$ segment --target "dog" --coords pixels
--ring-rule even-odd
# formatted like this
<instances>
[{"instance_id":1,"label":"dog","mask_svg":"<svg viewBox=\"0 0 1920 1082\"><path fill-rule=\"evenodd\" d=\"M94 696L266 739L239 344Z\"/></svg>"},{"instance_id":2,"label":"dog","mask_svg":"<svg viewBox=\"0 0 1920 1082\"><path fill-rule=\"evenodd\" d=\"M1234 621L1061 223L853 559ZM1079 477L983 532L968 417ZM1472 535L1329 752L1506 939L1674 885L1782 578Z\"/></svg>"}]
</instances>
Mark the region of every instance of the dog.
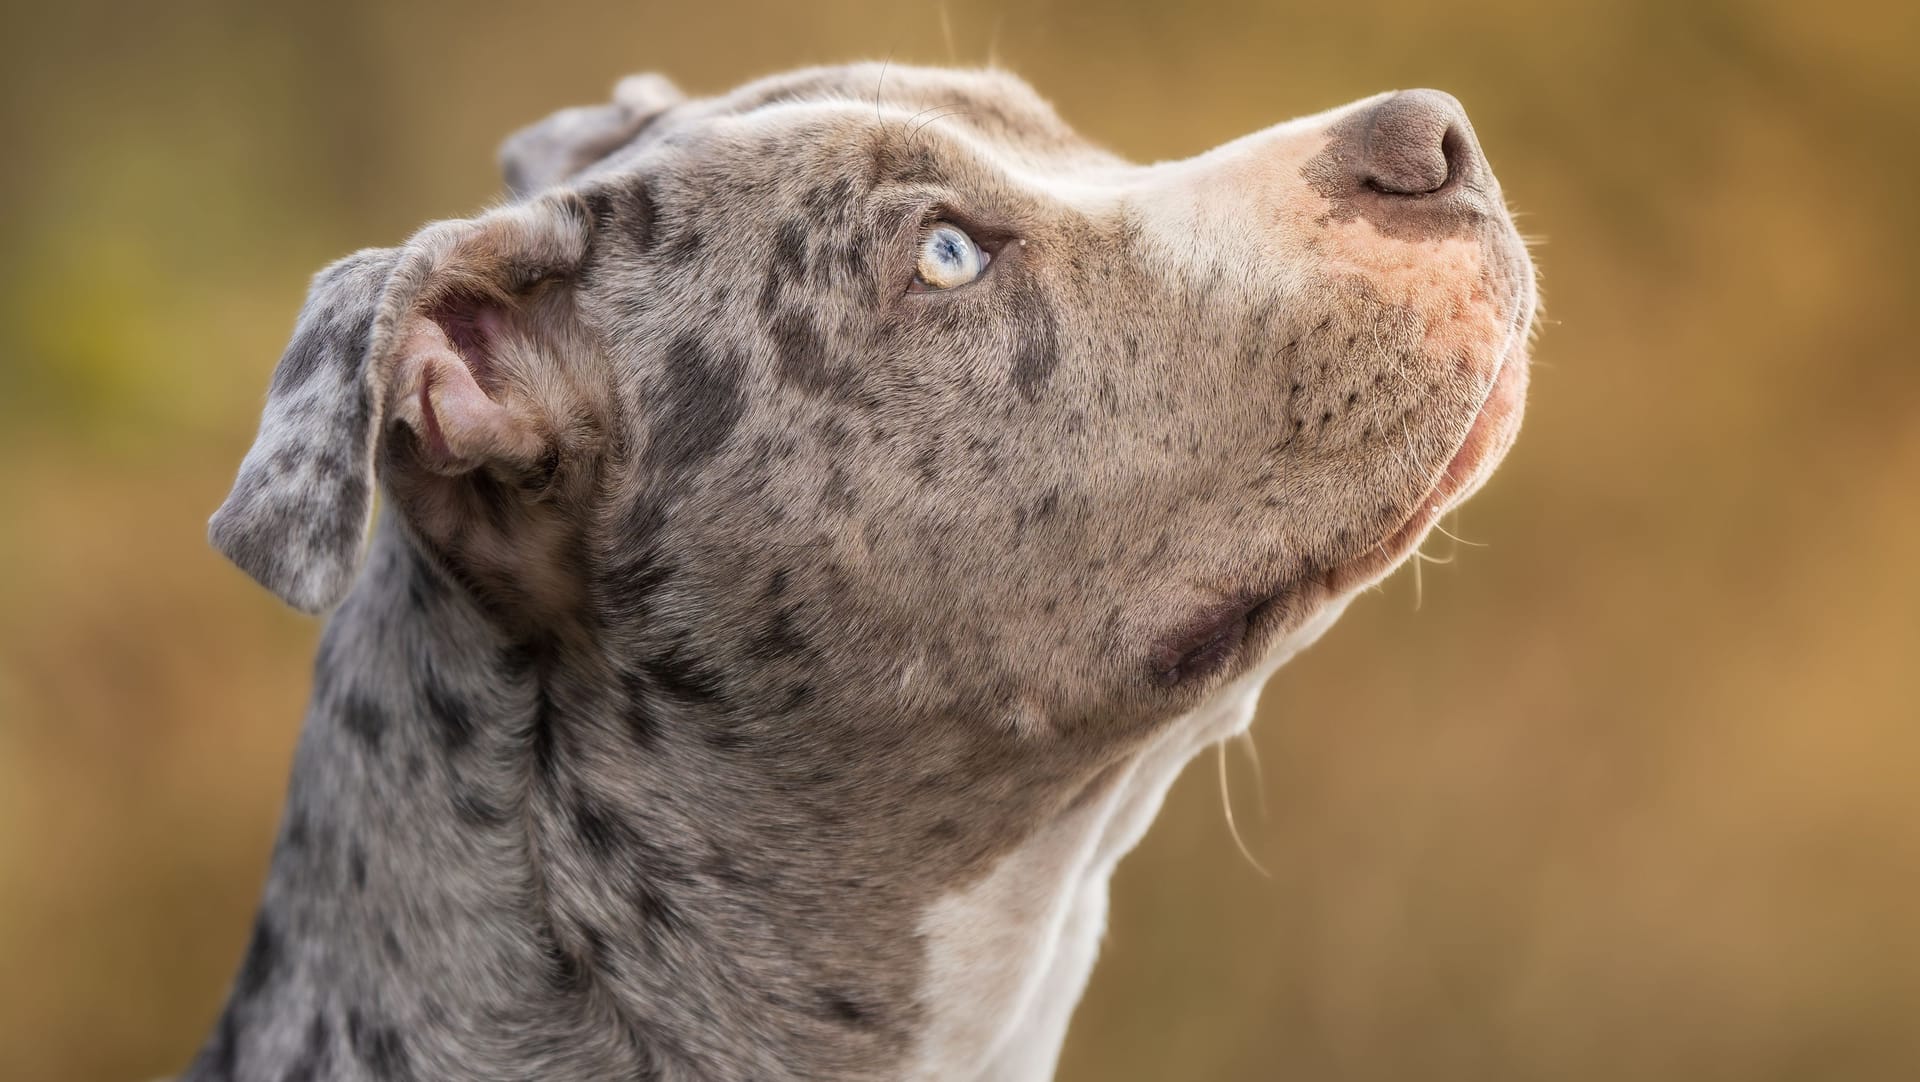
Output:
<instances>
[{"instance_id":1,"label":"dog","mask_svg":"<svg viewBox=\"0 0 1920 1082\"><path fill-rule=\"evenodd\" d=\"M1260 685L1488 478L1520 427L1537 290L1531 263L1462 107L1439 91L1392 92L1258 132L1187 160L1138 167L1081 139L1026 84L1006 74L863 65L798 71L696 101L656 75L622 81L608 104L562 111L504 143L509 201L320 271L273 377L256 440L210 527L211 542L279 598L328 620L263 901L226 1005L186 1080L913 1080L1027 1082L1048 1078L1097 953L1114 865L1140 838L1185 762L1248 725Z\"/></svg>"}]
</instances>

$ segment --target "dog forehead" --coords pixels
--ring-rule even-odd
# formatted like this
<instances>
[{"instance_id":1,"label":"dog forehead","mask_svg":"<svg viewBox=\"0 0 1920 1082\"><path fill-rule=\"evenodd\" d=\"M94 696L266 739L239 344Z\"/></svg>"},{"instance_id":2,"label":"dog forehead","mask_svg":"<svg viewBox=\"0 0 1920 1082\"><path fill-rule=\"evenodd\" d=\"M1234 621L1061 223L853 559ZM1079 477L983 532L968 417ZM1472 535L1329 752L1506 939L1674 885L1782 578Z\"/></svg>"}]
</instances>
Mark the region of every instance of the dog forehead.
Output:
<instances>
[{"instance_id":1,"label":"dog forehead","mask_svg":"<svg viewBox=\"0 0 1920 1082\"><path fill-rule=\"evenodd\" d=\"M837 67L808 69L755 81L723 95L687 102L666 111L626 148L603 164L637 164L649 150L662 147L681 150L684 167L754 169L740 157L773 152L778 158L757 160L760 167L820 172L846 167L848 150L863 152L882 144L927 145L958 138L976 153L1001 158L1011 167L1043 172L1123 164L1062 121L1049 103L1020 78L1001 71L922 68L876 63Z\"/></svg>"},{"instance_id":2,"label":"dog forehead","mask_svg":"<svg viewBox=\"0 0 1920 1082\"><path fill-rule=\"evenodd\" d=\"M1079 138L1030 85L1016 76L1001 71L928 68L868 63L840 67L811 69L750 83L711 102L715 111L743 114L770 106L809 103L862 105L882 115L889 110L917 113L944 111L987 134L1018 140L1075 140Z\"/></svg>"}]
</instances>

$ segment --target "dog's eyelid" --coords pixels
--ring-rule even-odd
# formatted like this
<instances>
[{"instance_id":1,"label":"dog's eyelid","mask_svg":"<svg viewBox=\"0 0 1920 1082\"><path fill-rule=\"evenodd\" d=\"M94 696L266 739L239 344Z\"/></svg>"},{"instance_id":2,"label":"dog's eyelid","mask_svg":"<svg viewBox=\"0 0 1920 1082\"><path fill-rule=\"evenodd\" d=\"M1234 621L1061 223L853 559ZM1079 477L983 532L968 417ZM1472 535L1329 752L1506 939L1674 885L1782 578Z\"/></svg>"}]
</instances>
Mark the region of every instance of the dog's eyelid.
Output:
<instances>
[{"instance_id":1,"label":"dog's eyelid","mask_svg":"<svg viewBox=\"0 0 1920 1082\"><path fill-rule=\"evenodd\" d=\"M976 212L952 200L934 199L923 210L919 225L922 232L940 224L951 225L963 231L985 251L996 254L1007 245L1016 243L1024 246L1025 240L1016 229L1009 226L996 224L985 215Z\"/></svg>"}]
</instances>

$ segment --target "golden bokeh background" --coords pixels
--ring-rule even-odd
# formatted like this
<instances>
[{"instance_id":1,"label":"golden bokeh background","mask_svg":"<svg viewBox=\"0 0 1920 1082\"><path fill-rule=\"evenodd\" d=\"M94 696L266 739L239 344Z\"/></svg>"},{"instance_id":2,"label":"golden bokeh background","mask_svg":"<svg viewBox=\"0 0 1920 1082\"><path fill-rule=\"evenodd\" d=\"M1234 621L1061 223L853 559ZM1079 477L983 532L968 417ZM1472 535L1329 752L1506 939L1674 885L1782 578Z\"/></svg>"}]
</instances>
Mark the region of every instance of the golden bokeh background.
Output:
<instances>
[{"instance_id":1,"label":"golden bokeh background","mask_svg":"<svg viewBox=\"0 0 1920 1082\"><path fill-rule=\"evenodd\" d=\"M1064 1055L1064 1080L1908 1080L1920 1078L1920 358L1912 325L1920 299L1920 11L1911 3L1629 2L1572 6L1514 0L1324 4L1052 0L1036 3L597 2L36 4L7 0L0 41L0 757L0 1077L13 1081L140 1079L181 1067L212 1020L239 955L268 856L318 626L280 608L203 544L203 527L251 436L263 390L313 270L353 248L396 243L422 221L476 210L498 194L491 156L501 135L562 105L600 101L619 74L660 69L698 93L799 64L858 58L1000 64L1026 76L1089 136L1140 160L1184 156L1264 125L1388 88L1435 85L1460 95L1537 249L1549 302L1525 433L1503 471L1453 525L1479 548L1432 542L1420 597L1407 570L1271 684L1256 732L1265 784L1238 753L1230 762L1237 821L1267 880L1235 851L1211 759L1196 765L1116 884L1113 931Z\"/></svg>"}]
</instances>

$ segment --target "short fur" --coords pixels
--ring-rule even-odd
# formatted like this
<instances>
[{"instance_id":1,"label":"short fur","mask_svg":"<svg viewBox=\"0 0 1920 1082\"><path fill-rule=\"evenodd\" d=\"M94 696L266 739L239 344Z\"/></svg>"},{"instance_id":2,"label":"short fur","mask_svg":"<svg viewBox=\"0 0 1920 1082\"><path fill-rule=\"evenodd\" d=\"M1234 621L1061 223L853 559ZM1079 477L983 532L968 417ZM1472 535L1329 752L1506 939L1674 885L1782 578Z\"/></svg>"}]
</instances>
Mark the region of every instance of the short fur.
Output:
<instances>
[{"instance_id":1,"label":"short fur","mask_svg":"<svg viewBox=\"0 0 1920 1082\"><path fill-rule=\"evenodd\" d=\"M1034 1080L1048 1078L1104 924L1106 880L1192 755L1244 727L1263 679L1413 548L1436 516L1483 482L1518 427L1535 290L1530 265L1457 104L1386 96L1264 131L1188 161L1136 167L1084 142L1011 76L870 66L803 71L690 102L656 76L623 82L614 104L563 112L506 143L511 204L323 270L273 380L258 440L210 531L216 545L289 603L330 617L264 900L229 1001L187 1079ZM946 292L909 292L917 238L930 219L958 222L994 254L981 280ZM1408 148L1436 115L1453 139L1440 165Z\"/></svg>"}]
</instances>

